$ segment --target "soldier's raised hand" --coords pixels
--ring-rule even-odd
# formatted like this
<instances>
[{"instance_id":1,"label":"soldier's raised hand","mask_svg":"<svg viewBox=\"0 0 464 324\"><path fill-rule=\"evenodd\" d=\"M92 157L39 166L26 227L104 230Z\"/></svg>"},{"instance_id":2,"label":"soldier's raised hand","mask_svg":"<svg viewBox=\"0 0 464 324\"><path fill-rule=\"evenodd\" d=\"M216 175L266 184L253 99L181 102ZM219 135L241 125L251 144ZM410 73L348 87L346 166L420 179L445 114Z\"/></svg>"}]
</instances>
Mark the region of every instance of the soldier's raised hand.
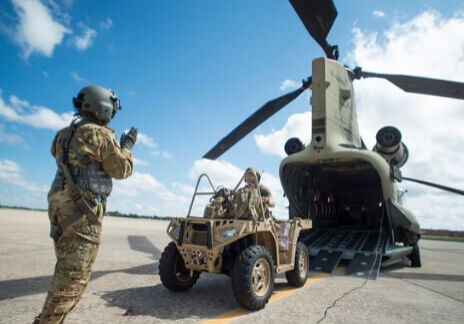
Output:
<instances>
[{"instance_id":1,"label":"soldier's raised hand","mask_svg":"<svg viewBox=\"0 0 464 324\"><path fill-rule=\"evenodd\" d=\"M137 140L138 129L133 127L126 133L122 133L120 141L120 144L122 148L126 148L130 150L132 150L133 147Z\"/></svg>"}]
</instances>

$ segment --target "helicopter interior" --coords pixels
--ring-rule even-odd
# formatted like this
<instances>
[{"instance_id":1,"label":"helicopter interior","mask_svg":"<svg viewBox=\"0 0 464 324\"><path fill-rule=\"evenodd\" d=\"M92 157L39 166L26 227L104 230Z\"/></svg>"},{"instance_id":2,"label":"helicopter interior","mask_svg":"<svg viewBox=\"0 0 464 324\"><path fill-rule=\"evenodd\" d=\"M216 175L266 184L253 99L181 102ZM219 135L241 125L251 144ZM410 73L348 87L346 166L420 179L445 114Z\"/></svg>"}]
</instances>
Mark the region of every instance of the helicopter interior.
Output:
<instances>
[{"instance_id":1,"label":"helicopter interior","mask_svg":"<svg viewBox=\"0 0 464 324\"><path fill-rule=\"evenodd\" d=\"M286 166L283 175L283 183L292 206L290 217L312 218L314 228L327 229L331 228L365 230L378 230L382 213L382 196L380 179L375 169L366 162L355 161L322 166L308 165L299 164Z\"/></svg>"}]
</instances>

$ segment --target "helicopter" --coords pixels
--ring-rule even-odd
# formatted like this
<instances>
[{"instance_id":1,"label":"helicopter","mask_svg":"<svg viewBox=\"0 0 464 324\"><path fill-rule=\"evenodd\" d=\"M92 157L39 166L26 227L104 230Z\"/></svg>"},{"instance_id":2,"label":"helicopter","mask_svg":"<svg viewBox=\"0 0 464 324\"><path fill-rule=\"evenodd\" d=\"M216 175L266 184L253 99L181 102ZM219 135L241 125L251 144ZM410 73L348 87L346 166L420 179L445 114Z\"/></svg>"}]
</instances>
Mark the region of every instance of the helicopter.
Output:
<instances>
[{"instance_id":1,"label":"helicopter","mask_svg":"<svg viewBox=\"0 0 464 324\"><path fill-rule=\"evenodd\" d=\"M409 152L398 129L392 126L383 127L377 133L375 146L369 151L359 133L353 82L363 78L383 78L406 92L460 99L464 99L464 83L406 75L384 74L364 71L359 67L351 69L338 62L339 52L338 46L328 44L327 37L338 13L332 0L309 1L301 0L288 0L309 33L325 52L326 56L312 60L312 75L303 81L301 87L266 103L216 144L202 158L215 160L248 134L307 90L311 88L312 130L310 143L305 146L299 138L289 138L285 145L286 156L281 162L279 170L280 180L289 204L289 218L312 219L313 228L300 239L307 245L311 261L310 265L312 270L331 273L341 262L347 263L346 274L374 279L378 277L380 266L395 263L406 257L410 259L412 267L421 267L421 260L418 242L421 236L421 228L414 214L402 205L402 193L398 188L398 182L410 181L462 195L464 191L430 182L403 176L400 169L408 160Z\"/></svg>"}]
</instances>

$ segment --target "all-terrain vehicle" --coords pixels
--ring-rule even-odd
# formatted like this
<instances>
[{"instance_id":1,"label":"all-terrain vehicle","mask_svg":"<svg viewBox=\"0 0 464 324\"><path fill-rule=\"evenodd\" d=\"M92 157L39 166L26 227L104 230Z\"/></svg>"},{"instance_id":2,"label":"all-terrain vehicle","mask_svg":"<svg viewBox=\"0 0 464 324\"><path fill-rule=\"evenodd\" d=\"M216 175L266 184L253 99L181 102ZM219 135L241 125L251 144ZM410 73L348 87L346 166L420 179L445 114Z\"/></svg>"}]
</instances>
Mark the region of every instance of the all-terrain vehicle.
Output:
<instances>
[{"instance_id":1,"label":"all-terrain vehicle","mask_svg":"<svg viewBox=\"0 0 464 324\"><path fill-rule=\"evenodd\" d=\"M167 232L173 241L169 243L162 254L159 264L159 273L162 284L171 291L180 292L190 289L196 282L202 272L225 274L231 276L233 292L239 304L247 309L256 310L263 308L268 301L273 291L275 274L285 273L289 284L298 287L303 286L307 280L309 268L309 255L306 245L299 241L301 234L311 229L312 223L310 219L294 218L290 220L276 220L263 204L259 189L238 189L245 177L245 173L234 189L215 189L210 179L206 174L202 174L198 179L188 213L186 218L174 218L169 224ZM212 195L209 204L205 207L203 217L190 216L195 199L199 195ZM207 179L213 192L199 192L198 187L203 178ZM259 198L255 200L251 199L254 193Z\"/></svg>"}]
</instances>

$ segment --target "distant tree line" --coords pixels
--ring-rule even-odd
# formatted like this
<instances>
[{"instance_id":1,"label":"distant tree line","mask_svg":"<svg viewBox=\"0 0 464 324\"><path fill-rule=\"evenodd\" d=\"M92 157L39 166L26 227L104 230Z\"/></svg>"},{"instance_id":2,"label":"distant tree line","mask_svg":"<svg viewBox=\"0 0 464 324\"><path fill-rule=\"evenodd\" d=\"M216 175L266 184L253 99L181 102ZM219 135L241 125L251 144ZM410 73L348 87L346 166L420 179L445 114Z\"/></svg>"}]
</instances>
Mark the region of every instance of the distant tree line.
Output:
<instances>
[{"instance_id":1,"label":"distant tree line","mask_svg":"<svg viewBox=\"0 0 464 324\"><path fill-rule=\"evenodd\" d=\"M458 237L464 237L464 231L454 231L443 229L422 229L422 235L439 236Z\"/></svg>"},{"instance_id":2,"label":"distant tree line","mask_svg":"<svg viewBox=\"0 0 464 324\"><path fill-rule=\"evenodd\" d=\"M127 214L123 213L121 213L118 211L109 211L104 215L109 216L117 217L136 218L148 219L163 220L169 220L173 217L165 216L159 216L155 215L151 216L140 215L132 213Z\"/></svg>"},{"instance_id":3,"label":"distant tree line","mask_svg":"<svg viewBox=\"0 0 464 324\"><path fill-rule=\"evenodd\" d=\"M17 206L11 206L1 205L0 203L0 208L11 209L27 210L36 211L47 211L47 209L32 208Z\"/></svg>"},{"instance_id":4,"label":"distant tree line","mask_svg":"<svg viewBox=\"0 0 464 324\"><path fill-rule=\"evenodd\" d=\"M165 216L159 216L155 215L151 216L140 215L133 213L126 214L118 211L109 211L104 215L109 216L117 217L134 218L150 219L159 220L169 220L173 217ZM16 206L9 206L1 205L0 203L0 208L11 209L25 210L38 211L47 211L47 209L30 208L26 207Z\"/></svg>"}]
</instances>

